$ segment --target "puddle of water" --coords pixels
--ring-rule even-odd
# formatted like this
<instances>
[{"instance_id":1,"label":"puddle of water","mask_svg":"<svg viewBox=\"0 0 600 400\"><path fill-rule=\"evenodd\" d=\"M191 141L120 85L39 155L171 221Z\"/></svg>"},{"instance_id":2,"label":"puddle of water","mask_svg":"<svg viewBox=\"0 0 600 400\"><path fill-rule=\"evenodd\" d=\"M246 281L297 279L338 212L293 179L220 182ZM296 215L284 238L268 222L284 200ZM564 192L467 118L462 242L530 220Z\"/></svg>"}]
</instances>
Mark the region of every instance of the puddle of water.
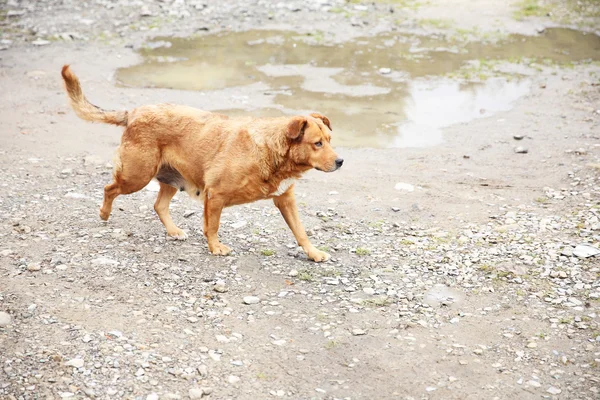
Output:
<instances>
[{"instance_id":1,"label":"puddle of water","mask_svg":"<svg viewBox=\"0 0 600 400\"><path fill-rule=\"evenodd\" d=\"M496 45L478 43L456 44L429 37L390 35L362 38L349 42L328 45L319 37L279 31L255 31L188 38L159 38L140 51L146 60L141 64L117 71L117 82L128 86L169 88L201 91L247 86L261 81L271 89L251 94L258 96L271 95L272 105L269 109L249 110L243 114L270 116L318 111L330 117L334 126L335 145L381 147L421 147L439 144L443 141L442 129L449 125L468 121L510 109L517 100L529 91L528 80L487 79L482 82L465 84L446 77L466 67L478 74L496 60L519 60L525 57L552 63L561 63L600 59L600 36L567 29L547 29L541 36L529 37L515 35ZM230 114L241 114L234 110L218 110ZM469 67L471 60L480 60Z\"/></svg>"},{"instance_id":2,"label":"puddle of water","mask_svg":"<svg viewBox=\"0 0 600 400\"><path fill-rule=\"evenodd\" d=\"M427 304L431 306L450 305L459 305L463 302L464 298L464 293L454 289L442 284L436 284L429 290L425 293L423 301Z\"/></svg>"}]
</instances>

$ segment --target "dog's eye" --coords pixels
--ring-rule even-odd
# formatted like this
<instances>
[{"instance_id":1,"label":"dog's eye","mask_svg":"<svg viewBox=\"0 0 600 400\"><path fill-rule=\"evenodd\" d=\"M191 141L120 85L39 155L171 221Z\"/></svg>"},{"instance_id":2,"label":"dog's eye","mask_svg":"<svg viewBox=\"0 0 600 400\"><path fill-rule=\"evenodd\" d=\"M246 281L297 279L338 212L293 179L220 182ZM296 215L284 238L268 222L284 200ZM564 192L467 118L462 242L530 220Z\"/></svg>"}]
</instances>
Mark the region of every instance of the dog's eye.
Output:
<instances>
[{"instance_id":1,"label":"dog's eye","mask_svg":"<svg viewBox=\"0 0 600 400\"><path fill-rule=\"evenodd\" d=\"M315 145L317 147L322 147L322 142L320 141L318 142L316 142Z\"/></svg>"}]
</instances>

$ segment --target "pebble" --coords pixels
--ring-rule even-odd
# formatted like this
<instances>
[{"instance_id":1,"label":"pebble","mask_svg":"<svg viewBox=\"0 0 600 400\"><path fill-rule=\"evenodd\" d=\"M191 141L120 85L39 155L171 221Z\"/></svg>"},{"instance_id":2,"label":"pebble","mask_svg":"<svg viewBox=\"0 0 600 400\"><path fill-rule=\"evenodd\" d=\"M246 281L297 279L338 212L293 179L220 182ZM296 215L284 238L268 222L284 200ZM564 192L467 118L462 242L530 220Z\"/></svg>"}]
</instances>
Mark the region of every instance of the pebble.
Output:
<instances>
[{"instance_id":1,"label":"pebble","mask_svg":"<svg viewBox=\"0 0 600 400\"><path fill-rule=\"evenodd\" d=\"M200 375L200 376L204 378L208 376L208 368L206 365L202 364L197 367L198 372Z\"/></svg>"},{"instance_id":2,"label":"pebble","mask_svg":"<svg viewBox=\"0 0 600 400\"><path fill-rule=\"evenodd\" d=\"M7 326L11 324L11 315L5 312L0 312L0 327L2 327Z\"/></svg>"},{"instance_id":3,"label":"pebble","mask_svg":"<svg viewBox=\"0 0 600 400\"><path fill-rule=\"evenodd\" d=\"M363 287L363 292L366 294L370 295L374 295L375 293L375 289L368 287L364 288Z\"/></svg>"},{"instance_id":4,"label":"pebble","mask_svg":"<svg viewBox=\"0 0 600 400\"><path fill-rule=\"evenodd\" d=\"M213 289L215 292L222 293L228 292L228 288L224 285L218 284L214 286Z\"/></svg>"},{"instance_id":5,"label":"pebble","mask_svg":"<svg viewBox=\"0 0 600 400\"><path fill-rule=\"evenodd\" d=\"M31 42L34 46L42 46L50 44L50 41L41 39L38 39Z\"/></svg>"},{"instance_id":6,"label":"pebble","mask_svg":"<svg viewBox=\"0 0 600 400\"><path fill-rule=\"evenodd\" d=\"M27 270L33 272L40 271L41 269L41 267L39 263L31 263L27 265Z\"/></svg>"},{"instance_id":7,"label":"pebble","mask_svg":"<svg viewBox=\"0 0 600 400\"><path fill-rule=\"evenodd\" d=\"M561 393L562 391L562 390L553 386L550 386L547 390L547 392L553 395L557 395Z\"/></svg>"},{"instance_id":8,"label":"pebble","mask_svg":"<svg viewBox=\"0 0 600 400\"><path fill-rule=\"evenodd\" d=\"M414 185L406 183L400 182L398 183L396 183L394 187L395 189L396 190L410 192L414 192L415 188Z\"/></svg>"},{"instance_id":9,"label":"pebble","mask_svg":"<svg viewBox=\"0 0 600 400\"><path fill-rule=\"evenodd\" d=\"M521 146L517 147L516 147L514 151L518 154L524 154L528 153L528 149Z\"/></svg>"},{"instance_id":10,"label":"pebble","mask_svg":"<svg viewBox=\"0 0 600 400\"><path fill-rule=\"evenodd\" d=\"M146 400L159 400L159 397L157 393L151 393L146 396Z\"/></svg>"},{"instance_id":11,"label":"pebble","mask_svg":"<svg viewBox=\"0 0 600 400\"><path fill-rule=\"evenodd\" d=\"M391 68L380 68L379 71L380 74L386 75L391 73L392 72Z\"/></svg>"},{"instance_id":12,"label":"pebble","mask_svg":"<svg viewBox=\"0 0 600 400\"><path fill-rule=\"evenodd\" d=\"M357 336L366 335L366 331L365 331L361 329L353 329L352 331L352 335Z\"/></svg>"},{"instance_id":13,"label":"pebble","mask_svg":"<svg viewBox=\"0 0 600 400\"><path fill-rule=\"evenodd\" d=\"M193 389L189 389L188 394L190 398L190 399L194 400L197 399L201 399L204 395L204 390L201 388L191 388Z\"/></svg>"},{"instance_id":14,"label":"pebble","mask_svg":"<svg viewBox=\"0 0 600 400\"><path fill-rule=\"evenodd\" d=\"M515 134L514 136L513 134L513 139L516 140L520 140L524 139L524 135L519 134Z\"/></svg>"},{"instance_id":15,"label":"pebble","mask_svg":"<svg viewBox=\"0 0 600 400\"><path fill-rule=\"evenodd\" d=\"M531 380L527 382L528 385L534 387L538 388L542 386L541 385L538 381L534 380Z\"/></svg>"},{"instance_id":16,"label":"pebble","mask_svg":"<svg viewBox=\"0 0 600 400\"><path fill-rule=\"evenodd\" d=\"M75 368L80 368L84 366L84 360L80 358L76 358L70 360L65 363L66 366L71 366Z\"/></svg>"},{"instance_id":17,"label":"pebble","mask_svg":"<svg viewBox=\"0 0 600 400\"><path fill-rule=\"evenodd\" d=\"M299 276L297 275L299 274L297 270L293 269L288 273L288 276L293 277Z\"/></svg>"},{"instance_id":18,"label":"pebble","mask_svg":"<svg viewBox=\"0 0 600 400\"><path fill-rule=\"evenodd\" d=\"M253 296L246 296L243 298L243 302L248 305L256 304L260 302L260 301L259 297Z\"/></svg>"},{"instance_id":19,"label":"pebble","mask_svg":"<svg viewBox=\"0 0 600 400\"><path fill-rule=\"evenodd\" d=\"M228 378L228 382L231 384L235 384L239 382L240 382L240 377L234 375L230 375Z\"/></svg>"}]
</instances>

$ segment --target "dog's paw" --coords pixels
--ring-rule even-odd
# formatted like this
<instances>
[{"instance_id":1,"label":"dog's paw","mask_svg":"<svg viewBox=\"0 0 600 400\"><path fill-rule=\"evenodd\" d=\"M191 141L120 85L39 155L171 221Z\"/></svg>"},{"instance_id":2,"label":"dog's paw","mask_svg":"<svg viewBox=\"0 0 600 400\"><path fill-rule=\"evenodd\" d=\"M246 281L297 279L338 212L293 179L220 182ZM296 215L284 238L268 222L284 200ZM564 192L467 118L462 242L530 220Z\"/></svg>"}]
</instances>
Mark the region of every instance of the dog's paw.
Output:
<instances>
[{"instance_id":1,"label":"dog's paw","mask_svg":"<svg viewBox=\"0 0 600 400\"><path fill-rule=\"evenodd\" d=\"M328 261L331 257L329 254L316 248L311 248L307 253L307 257L311 260L317 262L323 262Z\"/></svg>"},{"instance_id":2,"label":"dog's paw","mask_svg":"<svg viewBox=\"0 0 600 400\"><path fill-rule=\"evenodd\" d=\"M232 250L227 246L222 244L223 243L218 243L213 245L209 245L209 249L212 254L215 255L219 255L224 256L230 254Z\"/></svg>"},{"instance_id":3,"label":"dog's paw","mask_svg":"<svg viewBox=\"0 0 600 400\"><path fill-rule=\"evenodd\" d=\"M167 232L167 240L185 240L189 237L188 236L183 230L179 229L178 230L171 232Z\"/></svg>"},{"instance_id":4,"label":"dog's paw","mask_svg":"<svg viewBox=\"0 0 600 400\"><path fill-rule=\"evenodd\" d=\"M99 212L99 213L100 218L104 221L107 221L109 219L110 213L111 212L107 212L101 209Z\"/></svg>"}]
</instances>

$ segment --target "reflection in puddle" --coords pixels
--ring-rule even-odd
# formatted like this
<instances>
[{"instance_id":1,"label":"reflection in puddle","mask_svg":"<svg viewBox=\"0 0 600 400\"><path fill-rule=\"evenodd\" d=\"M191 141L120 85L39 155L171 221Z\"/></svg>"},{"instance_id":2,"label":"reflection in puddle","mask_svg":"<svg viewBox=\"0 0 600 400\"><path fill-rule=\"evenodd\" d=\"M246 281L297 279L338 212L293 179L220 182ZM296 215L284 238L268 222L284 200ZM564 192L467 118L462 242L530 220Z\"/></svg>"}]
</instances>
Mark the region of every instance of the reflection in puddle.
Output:
<instances>
[{"instance_id":1,"label":"reflection in puddle","mask_svg":"<svg viewBox=\"0 0 600 400\"><path fill-rule=\"evenodd\" d=\"M439 144L443 142L442 128L459 123L463 123L479 118L490 116L497 112L509 110L518 98L528 93L530 84L528 81L507 82L503 79L495 78L482 83L470 84L465 85L458 82L446 80L438 81L419 81L411 82L408 86L408 95L403 106L407 122L399 124L397 128L398 134L391 142L390 147L425 147Z\"/></svg>"},{"instance_id":2,"label":"reflection in puddle","mask_svg":"<svg viewBox=\"0 0 600 400\"><path fill-rule=\"evenodd\" d=\"M474 64L488 66L497 60L517 61L525 57L550 64L586 60L600 60L600 36L559 28L546 30L541 36L529 37L515 35L496 45L477 43L455 44L439 39L421 36L383 35L343 43L327 45L317 36L300 35L292 32L255 31L205 36L189 39L161 37L140 52L146 58L144 63L117 71L117 81L124 85L192 90L216 90L233 87L243 87L250 96L270 96L271 105L269 109L220 110L227 114L280 115L318 111L330 117L334 126L336 145L380 147L421 147L439 144L443 141L441 128L510 109L516 100L528 92L530 84L525 80L517 81L500 78L484 79L482 83L462 84L444 77L466 68L476 68L468 61L479 60ZM250 87L259 81L271 88L266 92Z\"/></svg>"}]
</instances>

